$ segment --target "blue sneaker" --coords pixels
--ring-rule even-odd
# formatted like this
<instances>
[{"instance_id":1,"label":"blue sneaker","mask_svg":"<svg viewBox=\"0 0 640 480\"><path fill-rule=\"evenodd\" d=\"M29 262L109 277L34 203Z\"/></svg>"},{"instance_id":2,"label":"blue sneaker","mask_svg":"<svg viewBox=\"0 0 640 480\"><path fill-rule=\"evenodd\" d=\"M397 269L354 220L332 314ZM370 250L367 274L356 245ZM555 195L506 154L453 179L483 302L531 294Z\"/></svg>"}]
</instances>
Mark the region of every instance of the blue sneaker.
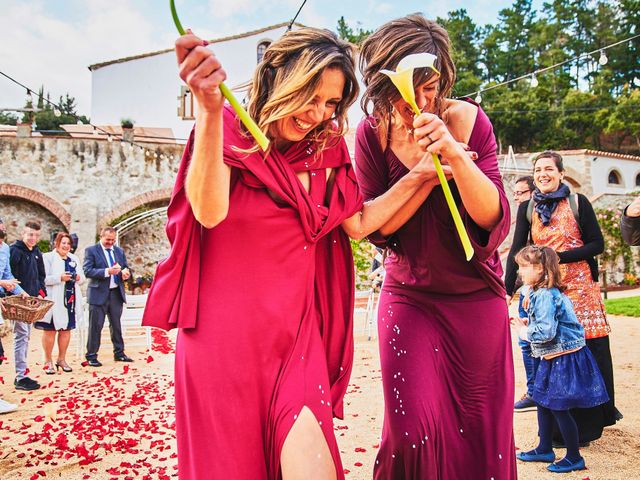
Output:
<instances>
[{"instance_id":1,"label":"blue sneaker","mask_svg":"<svg viewBox=\"0 0 640 480\"><path fill-rule=\"evenodd\" d=\"M580 456L580 459L575 462L570 462L566 457L561 460L555 463L550 464L547 468L550 472L557 473L567 473L573 471L582 470L586 469L584 458Z\"/></svg>"},{"instance_id":2,"label":"blue sneaker","mask_svg":"<svg viewBox=\"0 0 640 480\"><path fill-rule=\"evenodd\" d=\"M547 463L555 461L555 455L553 451L548 452L544 453L538 453L536 449L526 452L521 452L516 454L516 458L522 461L527 462L542 462Z\"/></svg>"},{"instance_id":3,"label":"blue sneaker","mask_svg":"<svg viewBox=\"0 0 640 480\"><path fill-rule=\"evenodd\" d=\"M514 410L520 412L528 411L532 411L538 409L536 404L531 397L528 396L528 394L524 394L514 405Z\"/></svg>"}]
</instances>

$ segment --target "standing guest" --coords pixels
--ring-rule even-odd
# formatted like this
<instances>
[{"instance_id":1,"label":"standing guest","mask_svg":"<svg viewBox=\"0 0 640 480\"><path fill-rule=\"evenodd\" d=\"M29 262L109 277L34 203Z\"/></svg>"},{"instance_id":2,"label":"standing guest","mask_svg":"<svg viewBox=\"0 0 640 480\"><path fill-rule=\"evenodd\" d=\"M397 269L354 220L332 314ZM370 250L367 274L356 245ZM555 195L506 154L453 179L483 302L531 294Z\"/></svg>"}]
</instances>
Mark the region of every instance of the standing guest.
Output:
<instances>
[{"instance_id":1,"label":"standing guest","mask_svg":"<svg viewBox=\"0 0 640 480\"><path fill-rule=\"evenodd\" d=\"M10 413L17 410L18 406L15 404L6 401L0 398L0 414ZM5 309L1 295L0 297L0 326L2 323L2 313ZM4 357L0 354L0 364L2 364ZM0 281L0 286L2 283Z\"/></svg>"},{"instance_id":2,"label":"standing guest","mask_svg":"<svg viewBox=\"0 0 640 480\"><path fill-rule=\"evenodd\" d=\"M71 330L75 328L78 320L83 314L83 300L79 284L83 279L78 258L70 252L72 245L72 237L67 233L59 232L54 241L54 251L43 254L46 277L45 282L47 286L47 298L55 303L43 321L34 323L35 328L43 330L42 343L45 355L45 373L53 374L60 368L65 372L73 371L66 361L66 354L70 339ZM58 340L58 357L54 367L52 359L52 353L57 333Z\"/></svg>"},{"instance_id":3,"label":"standing guest","mask_svg":"<svg viewBox=\"0 0 640 480\"><path fill-rule=\"evenodd\" d=\"M38 222L31 220L25 223L22 234L22 238L11 245L10 250L10 263L11 271L19 282L22 289L30 296L44 298L46 294L45 279L45 272L42 255L37 245L41 235L41 227ZM31 323L17 321L14 325L14 352L16 375L14 382L15 388L19 390L35 390L40 388L40 384L27 376L27 362L28 346L31 329Z\"/></svg>"},{"instance_id":4,"label":"standing guest","mask_svg":"<svg viewBox=\"0 0 640 480\"><path fill-rule=\"evenodd\" d=\"M3 221L0 218L0 298L1 298L10 294L24 294L24 290L19 286L18 282L13 275L10 268L10 248L6 241L6 234ZM0 340L0 365L4 358L4 349ZM3 322L1 312L0 314L0 326Z\"/></svg>"},{"instance_id":5,"label":"standing guest","mask_svg":"<svg viewBox=\"0 0 640 480\"><path fill-rule=\"evenodd\" d=\"M266 153L260 152L230 107L225 105L219 87L226 74L205 42L190 32L175 41L180 73L198 102L197 122L183 157L168 212L167 232L172 245L170 257L159 265L145 310L144 324L166 328L180 327L176 348L176 425L180 479L234 478L241 479L344 479L344 474L333 429L332 415L343 417L343 397L347 387L353 358L352 328L354 275L349 241L345 233L359 239L387 220L435 172L423 161L386 197L363 206L344 138L348 108L358 96L353 47L328 30L303 28L289 31L269 46L255 72L247 109L272 143Z\"/></svg>"},{"instance_id":6,"label":"standing guest","mask_svg":"<svg viewBox=\"0 0 640 480\"><path fill-rule=\"evenodd\" d=\"M563 282L567 288L565 293L573 303L575 314L585 330L586 343L597 362L607 387L609 402L589 409L577 409L571 413L577 422L581 444L600 438L604 427L615 424L617 413L615 406L613 370L609 340L610 327L607 321L598 283L598 270L595 256L603 252L604 246L603 236L591 203L582 194L572 195L567 185L562 182L565 174L562 156L555 151L544 151L533 158L533 174L536 187L532 201L521 204L518 210L512 246L508 257L505 279L507 294L512 295L518 268L514 260L516 253L530 241L535 245L552 247L559 256ZM561 442L556 434L556 442Z\"/></svg>"},{"instance_id":7,"label":"standing guest","mask_svg":"<svg viewBox=\"0 0 640 480\"><path fill-rule=\"evenodd\" d=\"M620 222L621 232L623 240L628 244L632 246L640 246L640 196L637 196L634 201L623 210Z\"/></svg>"},{"instance_id":8,"label":"standing guest","mask_svg":"<svg viewBox=\"0 0 640 480\"><path fill-rule=\"evenodd\" d=\"M585 342L584 329L576 317L571 300L561 292L566 289L562 283L557 254L549 247L529 246L520 251L515 258L524 284L532 289L527 291L529 319L527 334L534 356L541 358L535 381L533 397L538 409L539 443L535 449L517 454L517 458L526 462L549 462L548 470L557 474L586 469L584 458L579 453L578 429L570 408L588 408L603 404L608 400L607 390L596 362ZM552 443L554 419L558 426L567 449L565 457L556 463Z\"/></svg>"},{"instance_id":9,"label":"standing guest","mask_svg":"<svg viewBox=\"0 0 640 480\"><path fill-rule=\"evenodd\" d=\"M521 349L527 384L527 390L518 401L515 402L514 407L515 411L526 411L534 409L536 406L532 399L533 389L535 374L539 360L532 356L530 343L527 339L526 334L527 313L523 306L525 296L521 292L518 309L519 317L515 324L520 326L519 331L519 345ZM516 180L514 187L513 195L515 202L519 205L524 202L528 202L535 187L533 176L529 175L520 177ZM518 290L522 283L518 280L514 290ZM510 303L510 298L507 302Z\"/></svg>"},{"instance_id":10,"label":"standing guest","mask_svg":"<svg viewBox=\"0 0 640 480\"><path fill-rule=\"evenodd\" d=\"M84 273L89 280L89 285L87 291L87 300L89 304L89 328L86 357L89 366L98 367L103 365L98 359L98 353L100 346L102 329L104 324L105 316L109 317L110 332L115 361L130 362L134 361L125 354L120 321L124 303L126 303L124 283L130 276L124 251L119 247L115 245L116 231L113 227L104 227L100 234L100 241L96 244L86 248L83 266Z\"/></svg>"},{"instance_id":11,"label":"standing guest","mask_svg":"<svg viewBox=\"0 0 640 480\"><path fill-rule=\"evenodd\" d=\"M501 180L492 125L482 109L473 101L447 99L455 79L455 68L451 56L449 38L444 28L417 13L386 23L362 44L360 60L366 90L362 103L365 111L373 103L373 113L358 126L355 155L358 181L366 199L374 199L402 180L417 161L438 153L453 179L448 181L475 251L473 258L467 261L438 179L427 183L386 223L369 239L389 252L385 262L386 276L380 297L378 321L385 413L381 444L374 468L374 479L516 479L512 424L514 388L513 365L507 306L497 248L507 235L510 223L509 206ZM436 55L435 70L422 68L413 73L416 103L423 113L416 116L381 69L394 70L405 55L425 53ZM467 156L465 145L476 153Z\"/></svg>"},{"instance_id":12,"label":"standing guest","mask_svg":"<svg viewBox=\"0 0 640 480\"><path fill-rule=\"evenodd\" d=\"M530 200L532 194L535 188L534 178L530 175L525 175L527 176L522 176L517 179L514 185L513 196L515 201L517 205Z\"/></svg>"},{"instance_id":13,"label":"standing guest","mask_svg":"<svg viewBox=\"0 0 640 480\"><path fill-rule=\"evenodd\" d=\"M3 221L0 218L0 306L3 297L9 294L17 294L26 295L13 276L10 269L10 248L6 242L6 235ZM16 410L18 407L17 405L6 401L0 398L0 413L8 413ZM4 351L0 338L0 366L4 359ZM0 325L3 324L2 312L0 309Z\"/></svg>"}]
</instances>

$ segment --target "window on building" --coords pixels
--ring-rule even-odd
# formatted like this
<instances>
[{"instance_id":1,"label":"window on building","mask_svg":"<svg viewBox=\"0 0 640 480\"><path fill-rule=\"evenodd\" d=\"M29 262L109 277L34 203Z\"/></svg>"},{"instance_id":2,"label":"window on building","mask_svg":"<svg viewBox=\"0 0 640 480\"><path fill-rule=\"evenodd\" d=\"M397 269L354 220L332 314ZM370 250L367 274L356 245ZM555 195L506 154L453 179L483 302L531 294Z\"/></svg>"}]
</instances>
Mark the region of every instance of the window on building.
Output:
<instances>
[{"instance_id":1,"label":"window on building","mask_svg":"<svg viewBox=\"0 0 640 480\"><path fill-rule=\"evenodd\" d=\"M621 183L621 177L618 171L614 170L611 170L608 176L608 183L611 185L620 185Z\"/></svg>"},{"instance_id":2,"label":"window on building","mask_svg":"<svg viewBox=\"0 0 640 480\"><path fill-rule=\"evenodd\" d=\"M257 45L257 63L261 62L263 57L266 50L269 46L271 42L267 41L264 41Z\"/></svg>"},{"instance_id":3,"label":"window on building","mask_svg":"<svg viewBox=\"0 0 640 480\"><path fill-rule=\"evenodd\" d=\"M178 116L185 120L194 120L195 118L194 101L193 96L188 87L182 85L180 95L178 98Z\"/></svg>"},{"instance_id":4,"label":"window on building","mask_svg":"<svg viewBox=\"0 0 640 480\"><path fill-rule=\"evenodd\" d=\"M635 186L640 186L640 174L637 174L635 180Z\"/></svg>"}]
</instances>

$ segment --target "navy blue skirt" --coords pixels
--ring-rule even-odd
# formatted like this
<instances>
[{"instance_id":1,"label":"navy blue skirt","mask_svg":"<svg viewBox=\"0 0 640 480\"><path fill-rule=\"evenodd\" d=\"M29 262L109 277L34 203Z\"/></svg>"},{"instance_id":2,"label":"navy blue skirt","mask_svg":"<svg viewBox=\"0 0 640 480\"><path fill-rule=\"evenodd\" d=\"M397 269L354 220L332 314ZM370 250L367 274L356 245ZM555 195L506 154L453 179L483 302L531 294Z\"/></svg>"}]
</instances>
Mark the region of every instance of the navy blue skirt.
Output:
<instances>
[{"instance_id":1,"label":"navy blue skirt","mask_svg":"<svg viewBox=\"0 0 640 480\"><path fill-rule=\"evenodd\" d=\"M568 410L574 408L589 408L606 403L609 399L605 384L595 359L588 348L584 347L577 351L556 357L550 360L541 359L536 375L532 397L536 404L552 410Z\"/></svg>"}]
</instances>

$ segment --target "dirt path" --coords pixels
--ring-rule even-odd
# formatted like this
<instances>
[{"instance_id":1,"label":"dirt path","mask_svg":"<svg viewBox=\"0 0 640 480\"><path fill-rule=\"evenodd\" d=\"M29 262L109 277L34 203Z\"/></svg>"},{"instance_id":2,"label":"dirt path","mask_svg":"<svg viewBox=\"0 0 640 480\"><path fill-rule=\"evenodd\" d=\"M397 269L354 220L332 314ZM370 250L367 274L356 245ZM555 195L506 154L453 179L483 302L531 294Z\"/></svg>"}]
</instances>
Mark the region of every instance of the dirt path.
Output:
<instances>
[{"instance_id":1,"label":"dirt path","mask_svg":"<svg viewBox=\"0 0 640 480\"><path fill-rule=\"evenodd\" d=\"M115 363L102 354L105 366L96 370L81 366L75 360L73 373L48 376L43 373L39 345L39 332L35 331L31 341L30 363L34 376L45 387L35 392L18 392L12 387L13 369L10 338L2 339L11 359L0 367L0 397L20 405L18 412L0 416L0 476L3 480L52 478L75 479L177 479L175 446L172 372L173 354L159 351L131 350L127 352L137 361L132 364ZM631 318L612 317L612 347L615 368L617 405L626 417L617 426L606 429L604 437L583 451L589 470L562 476L564 480L631 480L640 477L640 409L636 401L640 378L638 367L640 363L640 320ZM347 479L369 480L378 446L383 416L380 370L376 340L368 341L364 336L356 336L355 366L345 404L345 420L335 424ZM526 450L534 446L537 428L535 412L514 414L516 446ZM519 479L530 480L559 479L546 471L543 464L525 464L519 463ZM514 353L518 394L524 389L524 375L518 348L514 341ZM170 350L170 338L159 340L160 350Z\"/></svg>"}]
</instances>

